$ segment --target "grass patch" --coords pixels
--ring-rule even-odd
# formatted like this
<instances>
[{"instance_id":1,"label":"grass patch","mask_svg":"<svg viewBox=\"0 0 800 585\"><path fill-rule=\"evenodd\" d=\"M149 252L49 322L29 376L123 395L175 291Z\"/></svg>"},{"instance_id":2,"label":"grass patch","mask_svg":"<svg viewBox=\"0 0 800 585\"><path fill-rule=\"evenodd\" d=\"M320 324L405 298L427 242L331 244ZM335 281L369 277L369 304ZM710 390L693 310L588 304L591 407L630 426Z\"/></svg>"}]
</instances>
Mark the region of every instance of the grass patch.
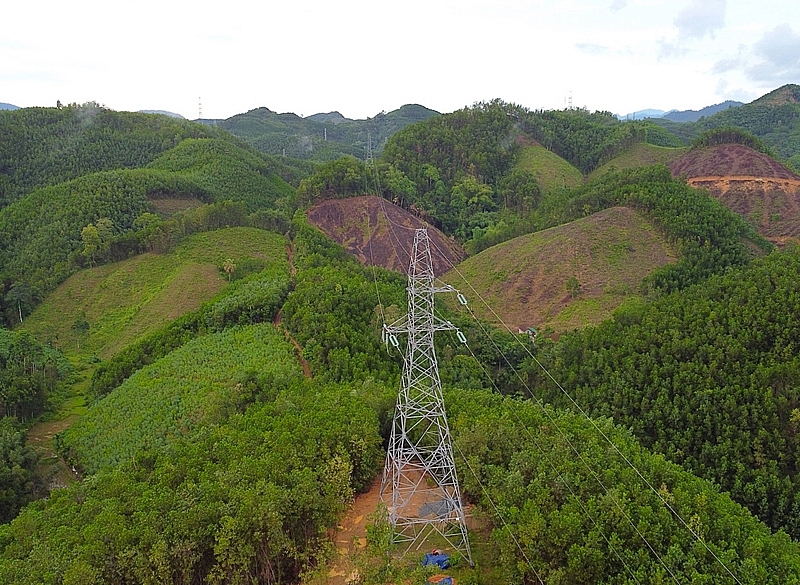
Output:
<instances>
[{"instance_id":1,"label":"grass patch","mask_svg":"<svg viewBox=\"0 0 800 585\"><path fill-rule=\"evenodd\" d=\"M596 169L589 174L587 180L591 181L613 170L621 170L668 163L681 157L689 151L689 147L677 148L659 146L643 143L637 143L629 149Z\"/></svg>"},{"instance_id":2,"label":"grass patch","mask_svg":"<svg viewBox=\"0 0 800 585\"><path fill-rule=\"evenodd\" d=\"M91 363L93 356L108 359L127 346L179 316L198 307L218 293L228 283L221 267L228 257L238 264L253 258L267 263L278 262L286 263L285 238L272 232L250 228L230 228L190 236L168 255L145 254L120 262L82 271L74 275L51 293L22 326L38 339L58 347L75 362Z\"/></svg>"},{"instance_id":3,"label":"grass patch","mask_svg":"<svg viewBox=\"0 0 800 585\"><path fill-rule=\"evenodd\" d=\"M520 169L530 172L538 177L539 184L543 191L547 192L559 189L575 187L583 184L583 176L580 170L573 166L569 162L538 144L523 146L520 151L516 166Z\"/></svg>"},{"instance_id":4,"label":"grass patch","mask_svg":"<svg viewBox=\"0 0 800 585\"><path fill-rule=\"evenodd\" d=\"M609 317L617 305L636 290L640 282L656 268L675 261L675 254L655 227L641 215L628 208L614 207L565 225L518 237L490 248L466 260L454 271L445 275L444 280L462 291L470 301L470 306L480 318L497 323L495 312L512 331L533 327L537 329L550 328L559 332L598 323Z\"/></svg>"},{"instance_id":5,"label":"grass patch","mask_svg":"<svg viewBox=\"0 0 800 585\"><path fill-rule=\"evenodd\" d=\"M69 446L71 456L91 473L133 458L142 451L162 445L198 427L223 420L251 397L247 394L253 391L247 376L257 375L270 380L269 390L274 392L301 377L294 349L272 325L268 323L234 328L197 338L158 361L136 372L112 393L96 403L64 433L64 444Z\"/></svg>"},{"instance_id":6,"label":"grass patch","mask_svg":"<svg viewBox=\"0 0 800 585\"><path fill-rule=\"evenodd\" d=\"M618 307L625 297L617 294L603 294L599 297L583 298L579 294L547 324L556 331L568 331L574 329L580 329L592 325L596 325L604 320Z\"/></svg>"}]
</instances>

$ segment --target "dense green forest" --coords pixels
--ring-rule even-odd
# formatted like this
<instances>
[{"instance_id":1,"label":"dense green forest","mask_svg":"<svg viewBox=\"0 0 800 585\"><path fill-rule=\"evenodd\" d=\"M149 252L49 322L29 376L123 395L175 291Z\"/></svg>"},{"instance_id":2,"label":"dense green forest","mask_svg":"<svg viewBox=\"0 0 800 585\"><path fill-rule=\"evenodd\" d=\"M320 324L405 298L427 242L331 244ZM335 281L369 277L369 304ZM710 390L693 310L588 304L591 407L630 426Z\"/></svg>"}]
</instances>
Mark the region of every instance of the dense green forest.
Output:
<instances>
[{"instance_id":1,"label":"dense green forest","mask_svg":"<svg viewBox=\"0 0 800 585\"><path fill-rule=\"evenodd\" d=\"M26 108L10 111L0 111L0 208L27 194L37 187L65 182L93 172L142 167L187 138L207 138L215 135L214 129L165 116L110 111L93 103L58 108Z\"/></svg>"},{"instance_id":2,"label":"dense green forest","mask_svg":"<svg viewBox=\"0 0 800 585\"><path fill-rule=\"evenodd\" d=\"M0 328L0 418L10 415L23 421L35 418L48 408L48 396L55 391L59 383L67 377L71 369L70 365L60 352L40 343L25 332L15 332Z\"/></svg>"},{"instance_id":3,"label":"dense green forest","mask_svg":"<svg viewBox=\"0 0 800 585\"><path fill-rule=\"evenodd\" d=\"M40 456L34 448L26 445L26 433L17 419L12 416L3 416L0 420L0 524L11 521L23 506L35 498L41 490L37 489L35 477L35 468Z\"/></svg>"},{"instance_id":4,"label":"dense green forest","mask_svg":"<svg viewBox=\"0 0 800 585\"><path fill-rule=\"evenodd\" d=\"M18 518L0 528L0 580L24 584L32 574L42 583L159 582L290 582L322 561L326 534L355 493L366 486L379 469L396 390L399 358L379 349L378 290L387 312L404 301L404 278L384 271L363 268L300 219L293 226L297 275L283 306L284 322L294 336L305 339L315 381L303 380L296 361L288 359L294 350L270 324L249 325L246 314L182 344L129 377L62 438L62 445L93 476L24 509ZM710 484L641 449L628 432L606 420L597 421L479 390L481 379L459 381L472 389L449 392L447 397L465 496L488 513L495 527L489 538L498 574L507 582L602 583L657 582L675 576L725 583L730 569L743 583L778 583L800 578L800 550L783 534L774 535ZM641 479L596 431L598 424L621 452L660 489L656 493L642 488ZM484 368L499 358L494 341L475 341L475 348ZM439 349L445 363L475 361L467 350L453 351L445 337ZM393 581L396 570L384 565L366 573L371 583ZM703 539L703 546L674 516L684 518ZM202 380L207 390L187 394L185 388ZM264 368L259 352L269 352L271 367ZM269 268L257 279L281 278ZM495 338L513 348L514 339ZM724 568L709 551L725 560Z\"/></svg>"},{"instance_id":5,"label":"dense green forest","mask_svg":"<svg viewBox=\"0 0 800 585\"><path fill-rule=\"evenodd\" d=\"M1 144L0 299L4 325L18 325L50 290L77 270L147 251L164 253L189 234L242 224L272 231L288 256L224 270L230 283L216 297L86 370L91 408L53 441L61 454L84 479L34 502L47 491L36 476L37 452L25 443L26 422L51 412L75 373L64 356L21 331L0 330L0 583L294 583L326 563L331 532L356 493L367 488L381 469L403 358L381 344L381 325L406 311L405 276L361 265L306 221L301 208L322 198L376 193L431 221L475 252L504 239L572 221L612 206L627 205L647 215L678 252L678 261L652 273L609 322L553 340L506 333L474 320L461 307L436 309L468 336L467 345L444 333L436 341L463 493L485 528L476 540L490 566L459 574L463 583L800 583L797 436L800 414L795 346L800 250L775 251L746 221L658 166L604 174L576 188L543 189L537 175L518 167L520 150L533 139L587 173L637 142L673 147L686 141L651 122L622 123L602 111L534 112L497 100L408 124L377 117L388 138L374 167L350 155L318 165L267 156L221 129L155 116L118 114L89 104L0 118L16 135ZM390 549L375 538L361 568L363 583L401 583L417 570L414 561L386 563ZM236 121L255 136L299 121L256 110ZM309 121L329 129L328 141L362 140L361 131L332 115ZM706 141L754 140L740 130L720 129L703 135ZM347 152L313 144L318 162ZM776 148L765 136L750 129L767 148Z\"/></svg>"},{"instance_id":6,"label":"dense green forest","mask_svg":"<svg viewBox=\"0 0 800 585\"><path fill-rule=\"evenodd\" d=\"M0 212L0 323L17 324L55 286L81 267L126 258L143 251L168 249L188 233L228 226L247 225L284 231L297 206L295 190L287 180L297 182L308 169L288 165L265 156L222 131L161 116L112 112L90 104L78 107L1 112L0 121L10 129L0 150L6 162L0 165L0 177L6 177L10 198ZM158 211L160 202L176 201L186 211L168 216ZM49 174L36 173L31 180L24 174L38 165L49 168Z\"/></svg>"},{"instance_id":7,"label":"dense green forest","mask_svg":"<svg viewBox=\"0 0 800 585\"><path fill-rule=\"evenodd\" d=\"M796 346L800 327L794 307L800 294L797 284L800 267L800 250L772 254L744 268L710 279L702 285L659 299L651 304L641 303L619 309L611 322L567 336L540 354L543 362L577 402L595 416L609 416L634 431L643 444L704 477L712 479L772 527L783 527L796 538L800 534L797 433L800 416ZM538 367L531 365L529 371L537 391L549 404L568 405L572 401L548 383Z\"/></svg>"},{"instance_id":8,"label":"dense green forest","mask_svg":"<svg viewBox=\"0 0 800 585\"><path fill-rule=\"evenodd\" d=\"M481 503L495 521L492 539L499 549L497 561L502 568L502 582L518 583L599 584L668 583L733 583L732 573L740 583L788 583L800 578L799 546L783 533L773 534L713 485L644 450L623 427L616 427L607 419L591 420L530 401L502 398L484 391L457 392L447 396L457 455L466 462L459 471L466 496ZM650 489L639 473L655 488Z\"/></svg>"},{"instance_id":9,"label":"dense green forest","mask_svg":"<svg viewBox=\"0 0 800 585\"><path fill-rule=\"evenodd\" d=\"M72 367L60 352L38 342L29 335L0 328L0 523L12 520L24 504L46 492L35 474L35 469L39 459L38 451L27 445L25 429L22 423L32 420L51 409L54 396L58 395L60 387L70 375Z\"/></svg>"}]
</instances>

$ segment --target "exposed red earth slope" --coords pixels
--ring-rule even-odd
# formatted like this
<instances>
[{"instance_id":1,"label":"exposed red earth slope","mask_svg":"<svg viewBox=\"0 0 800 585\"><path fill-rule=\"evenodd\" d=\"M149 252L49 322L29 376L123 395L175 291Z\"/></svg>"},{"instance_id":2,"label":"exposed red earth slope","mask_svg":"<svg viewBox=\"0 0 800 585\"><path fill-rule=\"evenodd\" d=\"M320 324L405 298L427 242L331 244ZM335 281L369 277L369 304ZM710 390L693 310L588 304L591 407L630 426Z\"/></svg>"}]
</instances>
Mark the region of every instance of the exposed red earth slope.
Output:
<instances>
[{"instance_id":1,"label":"exposed red earth slope","mask_svg":"<svg viewBox=\"0 0 800 585\"><path fill-rule=\"evenodd\" d=\"M380 266L403 273L407 272L416 229L427 227L432 245L432 254L435 274L439 276L463 260L466 256L462 248L453 240L419 218L399 207L376 196L361 196L343 199L330 199L319 202L307 212L308 221L319 228L329 237L343 246L350 253L358 258L363 264Z\"/></svg>"},{"instance_id":2,"label":"exposed red earth slope","mask_svg":"<svg viewBox=\"0 0 800 585\"><path fill-rule=\"evenodd\" d=\"M669 165L673 175L685 177L689 185L705 189L729 208L747 218L763 236L778 244L800 239L800 177L783 165L764 154L739 144L726 144L691 151Z\"/></svg>"}]
</instances>

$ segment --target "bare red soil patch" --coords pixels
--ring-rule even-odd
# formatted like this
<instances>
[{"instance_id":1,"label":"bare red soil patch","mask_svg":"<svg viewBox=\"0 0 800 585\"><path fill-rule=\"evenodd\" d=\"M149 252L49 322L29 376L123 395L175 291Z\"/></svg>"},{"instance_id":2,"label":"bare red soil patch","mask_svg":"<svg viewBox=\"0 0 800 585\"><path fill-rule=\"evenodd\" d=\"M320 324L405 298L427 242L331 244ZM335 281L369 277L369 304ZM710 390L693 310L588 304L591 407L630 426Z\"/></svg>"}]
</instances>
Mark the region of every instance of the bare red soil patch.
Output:
<instances>
[{"instance_id":1,"label":"bare red soil patch","mask_svg":"<svg viewBox=\"0 0 800 585\"><path fill-rule=\"evenodd\" d=\"M387 201L375 196L363 196L354 198L324 200L307 211L308 220L366 265L380 266L403 273L407 272L416 228L428 228L431 241L434 270L437 275L443 274L461 261L466 255L461 247L453 240L420 218Z\"/></svg>"},{"instance_id":2,"label":"bare red soil patch","mask_svg":"<svg viewBox=\"0 0 800 585\"><path fill-rule=\"evenodd\" d=\"M730 209L748 219L763 236L780 245L800 236L800 177L780 163L763 154L739 144L727 144L691 151L670 165L673 175L686 177L688 183L694 187L705 189Z\"/></svg>"},{"instance_id":3,"label":"bare red soil patch","mask_svg":"<svg viewBox=\"0 0 800 585\"><path fill-rule=\"evenodd\" d=\"M683 176L689 179L700 177L749 176L764 178L800 179L797 175L782 164L766 155L741 144L724 144L707 148L695 149L669 164L673 176Z\"/></svg>"},{"instance_id":4,"label":"bare red soil patch","mask_svg":"<svg viewBox=\"0 0 800 585\"><path fill-rule=\"evenodd\" d=\"M730 209L748 219L762 235L780 246L790 239L800 237L800 178L790 179L746 176L717 177L699 177L687 180L691 186L705 189Z\"/></svg>"}]
</instances>

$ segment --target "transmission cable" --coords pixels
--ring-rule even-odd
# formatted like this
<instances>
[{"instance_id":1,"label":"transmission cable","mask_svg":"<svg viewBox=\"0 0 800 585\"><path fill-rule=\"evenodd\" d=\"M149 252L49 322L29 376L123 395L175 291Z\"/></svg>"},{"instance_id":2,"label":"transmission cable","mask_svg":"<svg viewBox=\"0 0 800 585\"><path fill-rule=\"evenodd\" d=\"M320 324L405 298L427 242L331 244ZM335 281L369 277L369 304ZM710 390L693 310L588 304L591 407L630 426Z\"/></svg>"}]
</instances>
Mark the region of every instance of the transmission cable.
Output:
<instances>
[{"instance_id":1,"label":"transmission cable","mask_svg":"<svg viewBox=\"0 0 800 585\"><path fill-rule=\"evenodd\" d=\"M570 484L553 462L544 448L520 418L516 411L512 407L511 411L524 431L562 483L567 489L575 502L577 502L583 512L597 529L613 553L614 553L636 583L640 582L621 554L616 548L584 504L582 500L573 490ZM484 375L498 395L503 395L493 378L484 365L477 357L471 347L464 343L470 354L481 369ZM464 459L476 480L480 483L479 479L462 453ZM483 491L496 511L497 507L481 484ZM505 521L499 514L505 526Z\"/></svg>"},{"instance_id":2,"label":"transmission cable","mask_svg":"<svg viewBox=\"0 0 800 585\"><path fill-rule=\"evenodd\" d=\"M647 538L634 523L630 516L593 468L586 460L578 448L574 446L568 435L561 427L545 406L532 392L526 382L512 364L505 354L494 341L475 315L471 308L467 306L467 309L480 328L517 378L523 385L550 422L559 433L564 441L601 488L605 494L614 504L617 509L672 578L675 583L679 583L677 578L661 556ZM511 412L530 439L535 441L530 431L520 418L517 412L513 408ZM591 516L588 517L593 520Z\"/></svg>"},{"instance_id":3,"label":"transmission cable","mask_svg":"<svg viewBox=\"0 0 800 585\"><path fill-rule=\"evenodd\" d=\"M486 301L452 262L448 262L452 268L476 296L489 310L494 317L508 333L511 333L527 354L588 421L601 436L659 499L662 503L680 522L692 535L702 545L725 570L734 581L740 585L742 583L729 568L670 503L652 484L586 412L569 393L555 378L530 350L527 346L514 336L513 332L503 320ZM516 371L500 348L495 346L515 373L531 396L539 403L539 402L527 384ZM495 344L470 307L466 307L472 317L479 325L490 340ZM436 250L442 255L441 249Z\"/></svg>"},{"instance_id":4,"label":"transmission cable","mask_svg":"<svg viewBox=\"0 0 800 585\"><path fill-rule=\"evenodd\" d=\"M610 493L610 492L596 473L587 463L577 448L574 447L567 436L546 410L542 404L537 401L537 404L540 406L550 419L552 423L559 431L565 441L587 469L595 478L595 479L604 491L614 502L621 513L628 521L631 526L637 533L660 562L664 569L669 573L673 580L677 583L677 579L668 566L664 562L655 549L637 527L633 523L629 516L614 497ZM533 394L519 374L513 367L507 357L496 345L480 322L478 322L476 317L468 307L473 317L479 324L484 334L493 344L500 355L505 359L507 364L515 374L526 387L530 395L533 396ZM581 500L574 493L568 483L564 480L562 475L548 459L548 463L552 466L563 482L575 499L583 509L590 521L597 526L597 524L592 516L586 510ZM634 580L638 583L638 581L633 573L618 551L616 551L608 538L598 526L598 529L612 550L617 556L625 567L628 572L633 576ZM525 430L529 437L534 443L540 451L544 454L544 451L519 418L514 410L514 414L518 422ZM514 540L523 556L526 560L534 573L539 579L539 577L529 560L524 550L514 537ZM484 489L484 493L489 501L495 509L504 525L508 528L507 524L492 500L481 484L482 489ZM433 245L440 257L443 257L447 263L454 267L453 263L444 255L439 247L433 241ZM389 217L385 207L385 203L381 197L381 205L384 215L389 223L391 229L391 224L395 224ZM491 378L485 370L473 352L473 357L481 366L488 378L491 380ZM409 228L396 223L396 225L405 229L417 229L415 228ZM499 391L493 381L492 382L493 386ZM475 476L476 480L481 483L479 478ZM393 241L391 246L395 247L395 245ZM405 355L403 358L405 364ZM397 254L396 248L395 249L395 254ZM471 348L470 351L472 353Z\"/></svg>"}]
</instances>

